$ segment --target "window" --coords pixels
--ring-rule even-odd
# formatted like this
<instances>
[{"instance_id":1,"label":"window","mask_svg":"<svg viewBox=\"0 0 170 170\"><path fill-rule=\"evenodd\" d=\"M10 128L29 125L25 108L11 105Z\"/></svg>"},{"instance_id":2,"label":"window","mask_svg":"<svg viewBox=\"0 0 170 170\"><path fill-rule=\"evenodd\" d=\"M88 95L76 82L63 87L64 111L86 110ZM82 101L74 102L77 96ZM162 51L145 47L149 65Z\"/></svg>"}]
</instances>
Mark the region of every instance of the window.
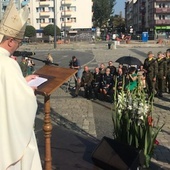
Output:
<instances>
[{"instance_id":1,"label":"window","mask_svg":"<svg viewBox=\"0 0 170 170\"><path fill-rule=\"evenodd\" d=\"M40 23L45 23L45 19L43 18L44 19L40 19Z\"/></svg>"},{"instance_id":2,"label":"window","mask_svg":"<svg viewBox=\"0 0 170 170\"><path fill-rule=\"evenodd\" d=\"M169 19L170 19L170 15L165 16Z\"/></svg>"},{"instance_id":3,"label":"window","mask_svg":"<svg viewBox=\"0 0 170 170\"><path fill-rule=\"evenodd\" d=\"M71 22L76 23L76 18L74 17L75 18L71 18Z\"/></svg>"},{"instance_id":4,"label":"window","mask_svg":"<svg viewBox=\"0 0 170 170\"><path fill-rule=\"evenodd\" d=\"M71 9L71 11L76 11L76 6L72 6Z\"/></svg>"},{"instance_id":5,"label":"window","mask_svg":"<svg viewBox=\"0 0 170 170\"><path fill-rule=\"evenodd\" d=\"M59 19L62 21L60 22L64 22L64 18Z\"/></svg>"},{"instance_id":6,"label":"window","mask_svg":"<svg viewBox=\"0 0 170 170\"><path fill-rule=\"evenodd\" d=\"M70 11L70 7L68 5L67 7L67 11Z\"/></svg>"},{"instance_id":7,"label":"window","mask_svg":"<svg viewBox=\"0 0 170 170\"><path fill-rule=\"evenodd\" d=\"M36 8L36 12L39 12L40 11L38 7Z\"/></svg>"},{"instance_id":8,"label":"window","mask_svg":"<svg viewBox=\"0 0 170 170\"><path fill-rule=\"evenodd\" d=\"M53 7L49 7L49 11L52 12L53 12Z\"/></svg>"},{"instance_id":9,"label":"window","mask_svg":"<svg viewBox=\"0 0 170 170\"><path fill-rule=\"evenodd\" d=\"M41 7L40 10L40 12L45 12L45 8L43 7Z\"/></svg>"},{"instance_id":10,"label":"window","mask_svg":"<svg viewBox=\"0 0 170 170\"><path fill-rule=\"evenodd\" d=\"M49 23L53 23L54 18L53 20L53 18L49 18Z\"/></svg>"},{"instance_id":11,"label":"window","mask_svg":"<svg viewBox=\"0 0 170 170\"><path fill-rule=\"evenodd\" d=\"M36 23L40 23L40 19L38 17L36 20Z\"/></svg>"}]
</instances>

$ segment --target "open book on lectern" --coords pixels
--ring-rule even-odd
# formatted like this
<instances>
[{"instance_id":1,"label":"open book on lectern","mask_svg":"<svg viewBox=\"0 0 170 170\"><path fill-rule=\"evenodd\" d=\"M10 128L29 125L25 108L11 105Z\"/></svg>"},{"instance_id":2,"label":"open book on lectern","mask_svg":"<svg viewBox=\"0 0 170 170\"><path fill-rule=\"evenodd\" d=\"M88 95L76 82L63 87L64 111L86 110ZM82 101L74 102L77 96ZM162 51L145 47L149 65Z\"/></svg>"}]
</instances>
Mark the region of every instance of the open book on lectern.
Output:
<instances>
[{"instance_id":1,"label":"open book on lectern","mask_svg":"<svg viewBox=\"0 0 170 170\"><path fill-rule=\"evenodd\" d=\"M45 82L49 80L46 78L37 76L36 78L29 81L28 84L28 85L33 87L37 87L44 83Z\"/></svg>"}]
</instances>

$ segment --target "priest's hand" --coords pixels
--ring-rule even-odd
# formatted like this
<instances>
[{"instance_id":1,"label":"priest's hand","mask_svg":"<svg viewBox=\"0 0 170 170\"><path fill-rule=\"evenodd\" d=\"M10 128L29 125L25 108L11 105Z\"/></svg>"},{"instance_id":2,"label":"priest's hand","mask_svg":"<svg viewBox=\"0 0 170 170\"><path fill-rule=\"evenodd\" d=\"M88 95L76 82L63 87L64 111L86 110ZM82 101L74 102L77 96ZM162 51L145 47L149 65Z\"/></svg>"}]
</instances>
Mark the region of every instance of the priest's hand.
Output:
<instances>
[{"instance_id":1,"label":"priest's hand","mask_svg":"<svg viewBox=\"0 0 170 170\"><path fill-rule=\"evenodd\" d=\"M36 78L37 77L39 76L37 75L29 75L25 77L25 78L27 82L31 81L31 80ZM38 87L31 86L31 88L35 91L37 88Z\"/></svg>"},{"instance_id":2,"label":"priest's hand","mask_svg":"<svg viewBox=\"0 0 170 170\"><path fill-rule=\"evenodd\" d=\"M37 77L39 76L37 75L29 75L25 77L26 81L29 82L31 80L36 78Z\"/></svg>"}]
</instances>

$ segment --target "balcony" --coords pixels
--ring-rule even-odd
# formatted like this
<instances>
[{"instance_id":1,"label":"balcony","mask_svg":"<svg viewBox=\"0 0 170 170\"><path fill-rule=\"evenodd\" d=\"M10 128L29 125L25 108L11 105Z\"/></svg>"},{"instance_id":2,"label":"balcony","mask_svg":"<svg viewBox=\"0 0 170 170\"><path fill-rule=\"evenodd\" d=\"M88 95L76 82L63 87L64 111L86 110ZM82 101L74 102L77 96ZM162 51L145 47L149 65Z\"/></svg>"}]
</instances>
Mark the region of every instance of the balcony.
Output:
<instances>
[{"instance_id":1,"label":"balcony","mask_svg":"<svg viewBox=\"0 0 170 170\"><path fill-rule=\"evenodd\" d=\"M49 4L50 6L49 1L40 1L39 4L41 6L49 6Z\"/></svg>"},{"instance_id":2,"label":"balcony","mask_svg":"<svg viewBox=\"0 0 170 170\"><path fill-rule=\"evenodd\" d=\"M64 22L66 23L63 22L61 26L64 28L65 27L71 27L72 26L72 22Z\"/></svg>"},{"instance_id":3,"label":"balcony","mask_svg":"<svg viewBox=\"0 0 170 170\"><path fill-rule=\"evenodd\" d=\"M155 25L169 25L170 24L170 20L155 20Z\"/></svg>"},{"instance_id":4,"label":"balcony","mask_svg":"<svg viewBox=\"0 0 170 170\"><path fill-rule=\"evenodd\" d=\"M72 11L62 11L62 16L71 16L72 15Z\"/></svg>"},{"instance_id":5,"label":"balcony","mask_svg":"<svg viewBox=\"0 0 170 170\"><path fill-rule=\"evenodd\" d=\"M71 5L72 3L72 1L70 0L62 0L61 3L63 5Z\"/></svg>"},{"instance_id":6,"label":"balcony","mask_svg":"<svg viewBox=\"0 0 170 170\"><path fill-rule=\"evenodd\" d=\"M43 28L47 26L48 25L50 24L48 23L40 23L40 27Z\"/></svg>"},{"instance_id":7,"label":"balcony","mask_svg":"<svg viewBox=\"0 0 170 170\"><path fill-rule=\"evenodd\" d=\"M40 12L40 16L42 17L46 17L50 16L50 12L48 11L44 11L46 12Z\"/></svg>"},{"instance_id":8,"label":"balcony","mask_svg":"<svg viewBox=\"0 0 170 170\"><path fill-rule=\"evenodd\" d=\"M156 8L155 11L157 13L170 13L170 8Z\"/></svg>"}]
</instances>

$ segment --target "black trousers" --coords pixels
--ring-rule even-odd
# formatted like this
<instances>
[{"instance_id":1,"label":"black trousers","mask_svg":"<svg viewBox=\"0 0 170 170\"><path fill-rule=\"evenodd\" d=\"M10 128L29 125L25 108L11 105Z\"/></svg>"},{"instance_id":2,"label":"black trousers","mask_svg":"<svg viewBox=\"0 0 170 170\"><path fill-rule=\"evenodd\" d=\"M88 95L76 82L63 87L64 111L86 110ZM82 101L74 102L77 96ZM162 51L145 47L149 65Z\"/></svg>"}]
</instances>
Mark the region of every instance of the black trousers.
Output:
<instances>
[{"instance_id":1,"label":"black trousers","mask_svg":"<svg viewBox=\"0 0 170 170\"><path fill-rule=\"evenodd\" d=\"M84 86L85 92L85 98L91 98L92 96L92 86L90 85L86 85Z\"/></svg>"}]
</instances>

